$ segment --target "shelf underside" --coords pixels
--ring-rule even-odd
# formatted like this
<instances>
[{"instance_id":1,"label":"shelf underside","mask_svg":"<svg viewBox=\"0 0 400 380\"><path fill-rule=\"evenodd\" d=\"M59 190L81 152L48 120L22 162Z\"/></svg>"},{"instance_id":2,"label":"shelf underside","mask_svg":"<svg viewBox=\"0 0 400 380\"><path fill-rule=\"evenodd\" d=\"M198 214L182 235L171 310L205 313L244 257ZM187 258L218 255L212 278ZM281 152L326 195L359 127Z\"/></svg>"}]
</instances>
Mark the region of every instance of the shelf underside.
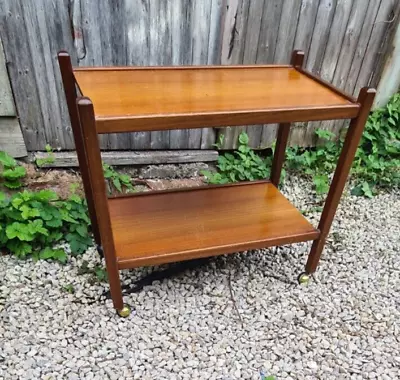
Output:
<instances>
[{"instance_id":1,"label":"shelf underside","mask_svg":"<svg viewBox=\"0 0 400 380\"><path fill-rule=\"evenodd\" d=\"M213 126L237 125L347 118L356 117L360 106L323 84L292 67L273 66L227 67L195 67L189 68L82 68L75 70L75 77L83 95L89 97L94 104L97 132L102 133L190 128Z\"/></svg>"},{"instance_id":2,"label":"shelf underside","mask_svg":"<svg viewBox=\"0 0 400 380\"><path fill-rule=\"evenodd\" d=\"M185 191L153 193L109 199L109 207L119 269L179 261L241 251L316 239L320 234L283 195L270 182L259 182L217 187L196 188Z\"/></svg>"}]
</instances>

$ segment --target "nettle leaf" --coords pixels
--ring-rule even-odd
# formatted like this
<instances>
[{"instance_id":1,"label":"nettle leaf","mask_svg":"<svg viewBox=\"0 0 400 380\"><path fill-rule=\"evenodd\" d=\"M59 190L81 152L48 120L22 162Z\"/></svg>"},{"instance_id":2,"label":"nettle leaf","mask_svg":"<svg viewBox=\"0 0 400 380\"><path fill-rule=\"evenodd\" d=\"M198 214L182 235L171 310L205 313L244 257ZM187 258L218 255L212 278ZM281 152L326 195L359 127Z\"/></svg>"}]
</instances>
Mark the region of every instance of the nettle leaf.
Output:
<instances>
[{"instance_id":1,"label":"nettle leaf","mask_svg":"<svg viewBox=\"0 0 400 380\"><path fill-rule=\"evenodd\" d=\"M66 239L70 246L72 253L80 254L85 252L90 245L92 244L92 240L89 236L85 237L80 236L78 233L69 233L66 235Z\"/></svg>"},{"instance_id":2,"label":"nettle leaf","mask_svg":"<svg viewBox=\"0 0 400 380\"><path fill-rule=\"evenodd\" d=\"M4 182L4 186L10 189L17 189L22 187L24 185L18 180L14 180L12 181L8 180Z\"/></svg>"},{"instance_id":3,"label":"nettle leaf","mask_svg":"<svg viewBox=\"0 0 400 380\"><path fill-rule=\"evenodd\" d=\"M120 176L119 174L119 178L121 182L125 185L131 185L131 177L129 175L125 174L121 174Z\"/></svg>"},{"instance_id":4,"label":"nettle leaf","mask_svg":"<svg viewBox=\"0 0 400 380\"><path fill-rule=\"evenodd\" d=\"M19 206L23 204L25 201L21 198L17 196L18 197L13 198L11 201L12 206L17 209L19 209Z\"/></svg>"},{"instance_id":5,"label":"nettle leaf","mask_svg":"<svg viewBox=\"0 0 400 380\"><path fill-rule=\"evenodd\" d=\"M3 151L0 151L0 164L1 164L6 168L8 168L15 167L17 164L16 160L11 156L7 153Z\"/></svg>"},{"instance_id":6,"label":"nettle leaf","mask_svg":"<svg viewBox=\"0 0 400 380\"><path fill-rule=\"evenodd\" d=\"M112 181L113 184L116 189L120 192L122 192L122 188L121 183L119 178L113 178Z\"/></svg>"},{"instance_id":7,"label":"nettle leaf","mask_svg":"<svg viewBox=\"0 0 400 380\"><path fill-rule=\"evenodd\" d=\"M247 145L249 141L249 139L248 135L244 132L242 132L239 136L239 143L242 144Z\"/></svg>"},{"instance_id":8,"label":"nettle leaf","mask_svg":"<svg viewBox=\"0 0 400 380\"><path fill-rule=\"evenodd\" d=\"M323 194L327 192L328 192L329 188L328 180L328 176L326 175L317 175L313 177L313 180L317 194Z\"/></svg>"},{"instance_id":9,"label":"nettle leaf","mask_svg":"<svg viewBox=\"0 0 400 380\"><path fill-rule=\"evenodd\" d=\"M6 234L9 239L14 239L16 238L22 241L30 241L34 240L34 232L32 232L29 224L25 224L17 222L13 222L12 224L6 226Z\"/></svg>"},{"instance_id":10,"label":"nettle leaf","mask_svg":"<svg viewBox=\"0 0 400 380\"><path fill-rule=\"evenodd\" d=\"M88 230L86 225L80 225L76 227L76 231L80 236L85 238L86 237L88 236Z\"/></svg>"},{"instance_id":11,"label":"nettle leaf","mask_svg":"<svg viewBox=\"0 0 400 380\"><path fill-rule=\"evenodd\" d=\"M35 220L30 222L28 226L31 233L34 234L38 233L43 235L48 236L49 232L43 225L43 221L41 219L37 219Z\"/></svg>"},{"instance_id":12,"label":"nettle leaf","mask_svg":"<svg viewBox=\"0 0 400 380\"><path fill-rule=\"evenodd\" d=\"M373 196L372 190L368 182L364 181L361 186L361 187L363 194L364 195L369 198L372 198Z\"/></svg>"},{"instance_id":13,"label":"nettle leaf","mask_svg":"<svg viewBox=\"0 0 400 380\"><path fill-rule=\"evenodd\" d=\"M32 245L26 242L14 239L9 241L8 241L6 246L9 251L13 254L14 254L19 258L23 259L33 251Z\"/></svg>"},{"instance_id":14,"label":"nettle leaf","mask_svg":"<svg viewBox=\"0 0 400 380\"><path fill-rule=\"evenodd\" d=\"M60 211L62 220L64 220L64 221L76 224L78 224L78 221L71 217L69 211L65 209L61 209Z\"/></svg>"},{"instance_id":15,"label":"nettle leaf","mask_svg":"<svg viewBox=\"0 0 400 380\"><path fill-rule=\"evenodd\" d=\"M25 168L21 166L16 166L18 167L8 169L3 171L2 175L3 177L4 178L8 180L15 180L24 177L26 174L26 170Z\"/></svg>"},{"instance_id":16,"label":"nettle leaf","mask_svg":"<svg viewBox=\"0 0 400 380\"><path fill-rule=\"evenodd\" d=\"M64 250L62 249L55 249L47 247L46 246L39 254L39 258L42 259L47 260L51 259L59 261L63 263L67 262L67 256Z\"/></svg>"},{"instance_id":17,"label":"nettle leaf","mask_svg":"<svg viewBox=\"0 0 400 380\"><path fill-rule=\"evenodd\" d=\"M29 206L25 205L24 205L20 207L21 215L23 219L32 219L41 215L38 209L30 208Z\"/></svg>"},{"instance_id":18,"label":"nettle leaf","mask_svg":"<svg viewBox=\"0 0 400 380\"><path fill-rule=\"evenodd\" d=\"M35 194L35 199L39 201L49 201L47 202L58 200L58 194L51 190L42 190Z\"/></svg>"}]
</instances>

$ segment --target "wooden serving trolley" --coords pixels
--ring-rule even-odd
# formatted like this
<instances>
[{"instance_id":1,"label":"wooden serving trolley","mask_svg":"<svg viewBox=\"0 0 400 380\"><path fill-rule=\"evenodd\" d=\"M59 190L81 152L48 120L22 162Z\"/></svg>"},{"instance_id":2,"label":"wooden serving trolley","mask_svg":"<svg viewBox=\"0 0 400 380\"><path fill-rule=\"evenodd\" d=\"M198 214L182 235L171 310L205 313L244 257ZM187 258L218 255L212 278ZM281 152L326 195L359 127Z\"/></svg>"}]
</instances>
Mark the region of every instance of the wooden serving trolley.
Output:
<instances>
[{"instance_id":1,"label":"wooden serving trolley","mask_svg":"<svg viewBox=\"0 0 400 380\"><path fill-rule=\"evenodd\" d=\"M340 199L355 153L375 95L375 89L362 88L357 100L302 69L304 52L294 51L290 65L154 67L121 67L73 68L68 53L60 52L58 56L94 236L99 252L104 253L113 303L119 315L125 317L130 314L130 307L124 304L118 270L186 260L266 247L314 240L304 272L299 277L299 283L306 282L316 269ZM104 179L98 138L99 134L243 125L280 122L270 180L131 194L108 198ZM280 192L278 186L290 129L290 123L329 119L351 119L350 125L317 230Z\"/></svg>"}]
</instances>

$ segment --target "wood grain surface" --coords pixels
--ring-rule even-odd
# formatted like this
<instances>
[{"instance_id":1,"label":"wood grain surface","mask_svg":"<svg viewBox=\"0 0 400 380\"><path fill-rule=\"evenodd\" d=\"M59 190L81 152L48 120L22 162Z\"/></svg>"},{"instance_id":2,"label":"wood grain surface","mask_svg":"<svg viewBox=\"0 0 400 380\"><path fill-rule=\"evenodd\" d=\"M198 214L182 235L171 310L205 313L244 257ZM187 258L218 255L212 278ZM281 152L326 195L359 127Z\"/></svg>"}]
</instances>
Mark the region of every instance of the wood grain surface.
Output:
<instances>
[{"instance_id":1,"label":"wood grain surface","mask_svg":"<svg viewBox=\"0 0 400 380\"><path fill-rule=\"evenodd\" d=\"M316 239L320 234L301 214L271 183L260 182L179 191L109 199L108 202L119 269L178 261L276 245Z\"/></svg>"},{"instance_id":2,"label":"wood grain surface","mask_svg":"<svg viewBox=\"0 0 400 380\"><path fill-rule=\"evenodd\" d=\"M282 122L307 120L352 117L356 116L359 107L325 85L290 67L268 67L252 66L244 68L238 67L220 68L183 68L159 69L155 68L137 69L101 69L75 70L76 79L84 95L89 97L94 102L98 133L123 132L129 131L186 128L192 128L211 125L236 125L241 122L256 123L263 119L275 118Z\"/></svg>"}]
</instances>

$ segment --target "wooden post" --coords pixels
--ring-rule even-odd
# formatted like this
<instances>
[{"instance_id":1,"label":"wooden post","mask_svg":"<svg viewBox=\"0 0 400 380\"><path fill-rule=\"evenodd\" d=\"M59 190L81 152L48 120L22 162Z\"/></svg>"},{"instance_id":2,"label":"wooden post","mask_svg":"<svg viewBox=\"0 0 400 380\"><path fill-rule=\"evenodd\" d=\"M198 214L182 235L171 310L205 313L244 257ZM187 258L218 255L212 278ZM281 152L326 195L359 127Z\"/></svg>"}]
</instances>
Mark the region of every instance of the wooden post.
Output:
<instances>
[{"instance_id":1,"label":"wooden post","mask_svg":"<svg viewBox=\"0 0 400 380\"><path fill-rule=\"evenodd\" d=\"M89 176L88 167L83 141L82 133L78 115L76 103L77 95L75 81L70 57L68 53L64 51L60 51L58 54L58 59L67 103L77 154L85 195L87 201L89 214L91 221L92 229L95 241L98 247L101 246L101 242L96 212L93 202L93 193Z\"/></svg>"},{"instance_id":2,"label":"wooden post","mask_svg":"<svg viewBox=\"0 0 400 380\"><path fill-rule=\"evenodd\" d=\"M103 248L109 280L110 287L110 291L114 306L117 310L121 310L123 307L122 291L120 282L114 243L109 212L105 181L102 168L102 164L99 143L95 123L95 119L93 105L89 98L79 97L77 100L78 115L82 128L83 143L86 154L88 172L93 192L93 205L96 209L98 218L98 225L103 244Z\"/></svg>"},{"instance_id":3,"label":"wooden post","mask_svg":"<svg viewBox=\"0 0 400 380\"><path fill-rule=\"evenodd\" d=\"M278 187L280 180L281 173L285 156L285 153L290 131L290 123L281 123L278 128L276 144L274 156L271 171L271 182L277 187ZM304 51L296 50L292 52L291 65L301 68L303 64L304 60Z\"/></svg>"},{"instance_id":4,"label":"wooden post","mask_svg":"<svg viewBox=\"0 0 400 380\"><path fill-rule=\"evenodd\" d=\"M320 237L314 241L310 252L306 266L306 272L309 274L315 272L320 259L321 254L335 214L347 179L363 130L373 103L376 91L369 88L363 88L360 92L358 99L360 106L359 115L351 121L337 166L321 217L319 225Z\"/></svg>"}]
</instances>

